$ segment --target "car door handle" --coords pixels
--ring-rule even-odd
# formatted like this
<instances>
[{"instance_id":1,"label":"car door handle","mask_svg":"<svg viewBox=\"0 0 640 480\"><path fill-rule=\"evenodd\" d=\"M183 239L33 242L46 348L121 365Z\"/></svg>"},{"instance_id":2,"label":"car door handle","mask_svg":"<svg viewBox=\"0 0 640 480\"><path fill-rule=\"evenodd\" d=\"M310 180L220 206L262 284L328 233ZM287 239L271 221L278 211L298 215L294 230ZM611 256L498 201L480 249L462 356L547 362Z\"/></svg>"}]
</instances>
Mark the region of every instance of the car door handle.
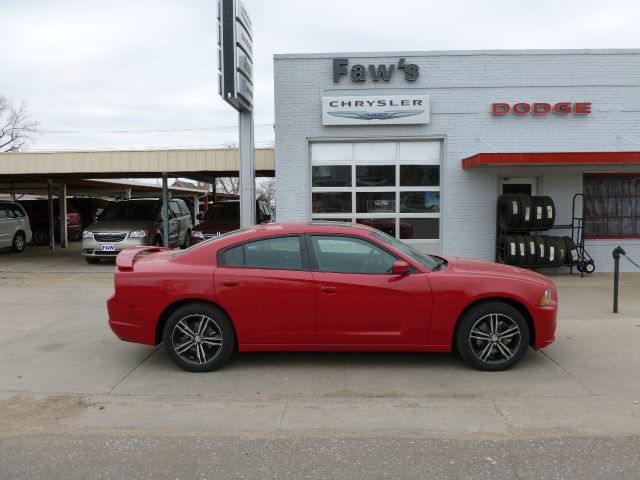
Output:
<instances>
[{"instance_id":1,"label":"car door handle","mask_svg":"<svg viewBox=\"0 0 640 480\"><path fill-rule=\"evenodd\" d=\"M335 294L337 292L337 288L336 287L328 286L324 286L320 288L321 293L323 293L329 295Z\"/></svg>"},{"instance_id":2,"label":"car door handle","mask_svg":"<svg viewBox=\"0 0 640 480\"><path fill-rule=\"evenodd\" d=\"M224 282L223 280L223 285L227 286L228 287L233 287L238 286L239 283L237 281L229 280L225 280Z\"/></svg>"}]
</instances>

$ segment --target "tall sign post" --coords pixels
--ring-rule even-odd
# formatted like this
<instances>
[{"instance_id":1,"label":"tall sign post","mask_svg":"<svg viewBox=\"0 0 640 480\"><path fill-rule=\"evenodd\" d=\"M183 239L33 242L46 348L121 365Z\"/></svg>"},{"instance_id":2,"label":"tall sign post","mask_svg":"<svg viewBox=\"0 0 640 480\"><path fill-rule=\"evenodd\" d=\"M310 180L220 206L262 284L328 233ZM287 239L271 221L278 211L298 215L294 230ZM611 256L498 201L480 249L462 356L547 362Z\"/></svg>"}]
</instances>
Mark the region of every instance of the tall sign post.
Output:
<instances>
[{"instance_id":1,"label":"tall sign post","mask_svg":"<svg viewBox=\"0 0 640 480\"><path fill-rule=\"evenodd\" d=\"M218 0L218 89L220 96L239 112L240 190L240 227L245 228L254 224L256 219L255 204L254 129L253 106L253 40L252 23L247 11L240 0Z\"/></svg>"}]
</instances>

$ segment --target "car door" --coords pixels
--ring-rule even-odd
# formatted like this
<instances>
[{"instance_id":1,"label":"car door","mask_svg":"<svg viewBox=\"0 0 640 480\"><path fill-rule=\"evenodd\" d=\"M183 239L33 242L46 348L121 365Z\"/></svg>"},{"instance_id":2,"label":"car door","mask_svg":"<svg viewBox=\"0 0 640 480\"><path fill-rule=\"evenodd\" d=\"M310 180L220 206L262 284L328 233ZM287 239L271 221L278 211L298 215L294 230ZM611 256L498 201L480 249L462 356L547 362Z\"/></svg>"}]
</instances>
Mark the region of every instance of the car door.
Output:
<instances>
[{"instance_id":1,"label":"car door","mask_svg":"<svg viewBox=\"0 0 640 480\"><path fill-rule=\"evenodd\" d=\"M308 236L308 246L317 299L317 342L321 344L361 344L378 345L425 344L429 325L432 300L429 284L425 274L413 269L403 275L391 274L391 267L398 257L375 243L359 237L340 235L313 234Z\"/></svg>"},{"instance_id":2,"label":"car door","mask_svg":"<svg viewBox=\"0 0 640 480\"><path fill-rule=\"evenodd\" d=\"M5 205L0 205L0 247L4 247L11 246L12 240L13 230L13 226L14 220L9 218L9 209L7 209Z\"/></svg>"},{"instance_id":3,"label":"car door","mask_svg":"<svg viewBox=\"0 0 640 480\"><path fill-rule=\"evenodd\" d=\"M180 238L180 219L181 213L176 201L169 201L169 246L176 247L181 245Z\"/></svg>"},{"instance_id":4,"label":"car door","mask_svg":"<svg viewBox=\"0 0 640 480\"><path fill-rule=\"evenodd\" d=\"M218 265L214 273L214 283L217 302L228 312L234 323L240 344L313 344L316 325L316 301L312 274L309 270L306 254L303 249L304 244L298 235L269 237L226 248L218 254Z\"/></svg>"}]
</instances>

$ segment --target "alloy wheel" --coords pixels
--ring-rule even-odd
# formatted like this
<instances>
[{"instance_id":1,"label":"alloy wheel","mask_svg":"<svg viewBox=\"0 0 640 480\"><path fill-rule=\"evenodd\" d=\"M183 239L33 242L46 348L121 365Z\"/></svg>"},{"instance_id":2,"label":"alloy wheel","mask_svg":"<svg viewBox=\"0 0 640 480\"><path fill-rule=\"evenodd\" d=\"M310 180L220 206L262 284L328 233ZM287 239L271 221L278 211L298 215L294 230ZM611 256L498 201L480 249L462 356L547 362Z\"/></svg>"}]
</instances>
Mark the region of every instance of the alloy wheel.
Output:
<instances>
[{"instance_id":1,"label":"alloy wheel","mask_svg":"<svg viewBox=\"0 0 640 480\"><path fill-rule=\"evenodd\" d=\"M509 361L519 350L521 339L521 334L520 329L515 321L509 316L499 313L492 313L483 316L477 320L471 329L469 335L469 345L473 354L482 362L495 365Z\"/></svg>"},{"instance_id":2,"label":"alloy wheel","mask_svg":"<svg viewBox=\"0 0 640 480\"><path fill-rule=\"evenodd\" d=\"M209 363L215 359L221 351L223 344L223 337L219 325L211 318L205 315L189 315L177 322L172 333L172 346L176 354L183 360L188 363L198 365L203 365Z\"/></svg>"}]
</instances>

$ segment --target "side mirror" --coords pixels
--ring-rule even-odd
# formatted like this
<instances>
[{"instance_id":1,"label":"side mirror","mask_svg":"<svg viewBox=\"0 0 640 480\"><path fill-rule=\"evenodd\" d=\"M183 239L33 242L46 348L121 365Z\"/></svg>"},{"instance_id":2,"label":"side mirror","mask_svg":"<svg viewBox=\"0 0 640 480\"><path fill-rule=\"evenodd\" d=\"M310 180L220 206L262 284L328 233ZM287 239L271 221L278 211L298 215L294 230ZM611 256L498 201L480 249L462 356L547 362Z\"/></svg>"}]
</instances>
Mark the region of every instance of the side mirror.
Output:
<instances>
[{"instance_id":1,"label":"side mirror","mask_svg":"<svg viewBox=\"0 0 640 480\"><path fill-rule=\"evenodd\" d=\"M203 213L199 213L196 215L196 219L200 222L204 219L204 215Z\"/></svg>"},{"instance_id":2,"label":"side mirror","mask_svg":"<svg viewBox=\"0 0 640 480\"><path fill-rule=\"evenodd\" d=\"M395 275L404 275L408 273L410 268L410 266L407 262L400 260L398 260L393 263L392 268L392 273Z\"/></svg>"}]
</instances>

